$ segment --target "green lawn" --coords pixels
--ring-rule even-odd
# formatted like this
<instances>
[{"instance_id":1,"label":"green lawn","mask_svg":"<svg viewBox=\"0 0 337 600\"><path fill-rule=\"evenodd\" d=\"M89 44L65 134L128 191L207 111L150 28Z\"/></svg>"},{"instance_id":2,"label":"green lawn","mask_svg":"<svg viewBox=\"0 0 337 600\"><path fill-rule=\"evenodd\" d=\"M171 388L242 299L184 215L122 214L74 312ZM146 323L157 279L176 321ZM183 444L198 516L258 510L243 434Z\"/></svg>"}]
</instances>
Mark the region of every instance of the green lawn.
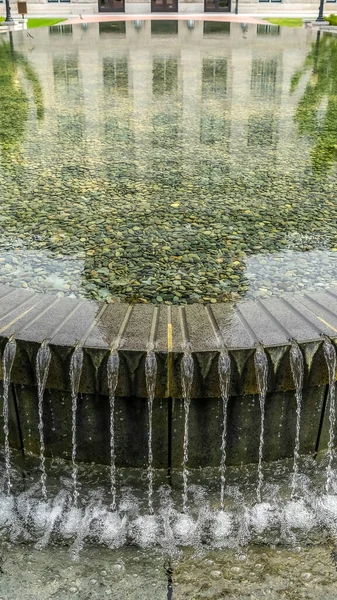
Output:
<instances>
[{"instance_id":1,"label":"green lawn","mask_svg":"<svg viewBox=\"0 0 337 600\"><path fill-rule=\"evenodd\" d=\"M29 18L27 27L29 29L46 26L53 26L65 21L67 19L61 18Z\"/></svg>"},{"instance_id":2,"label":"green lawn","mask_svg":"<svg viewBox=\"0 0 337 600\"><path fill-rule=\"evenodd\" d=\"M290 27L302 27L303 23L302 19L298 18L267 18L265 20L275 25Z\"/></svg>"}]
</instances>

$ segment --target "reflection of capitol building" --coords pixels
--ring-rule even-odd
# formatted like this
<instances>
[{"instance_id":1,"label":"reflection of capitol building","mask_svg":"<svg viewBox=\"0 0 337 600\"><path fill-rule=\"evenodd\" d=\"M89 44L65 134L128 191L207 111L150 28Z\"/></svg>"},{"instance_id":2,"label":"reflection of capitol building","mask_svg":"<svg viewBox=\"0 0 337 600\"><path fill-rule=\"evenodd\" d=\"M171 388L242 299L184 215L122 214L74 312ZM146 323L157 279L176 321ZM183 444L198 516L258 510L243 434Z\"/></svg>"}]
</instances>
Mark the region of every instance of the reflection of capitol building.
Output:
<instances>
[{"instance_id":1,"label":"reflection of capitol building","mask_svg":"<svg viewBox=\"0 0 337 600\"><path fill-rule=\"evenodd\" d=\"M283 182L285 191L307 180L310 166L310 139L299 135L294 116L311 73L305 73L293 94L290 85L295 72L301 69L315 38L310 31L283 30L267 24L244 27L231 23L171 21L130 21L71 26L65 25L37 31L33 40L20 32L13 37L14 49L27 57L42 87L44 118L39 121L29 85L25 88L30 100L26 132L18 154L26 193L21 195L33 203L33 211L23 202L18 218L23 224L26 214L35 221L33 240L25 233L30 249L45 248L83 262L83 285L96 287L91 281L108 281L113 294L147 295L151 285L154 290L164 281L164 299L171 300L172 285L176 284L190 300L203 294L194 278L197 270L208 294L227 295L229 278L234 293L247 294L250 268L244 257L269 251L277 232L285 238L288 225L284 218L284 193L274 194L274 187ZM264 245L265 219L271 242ZM269 290L269 276L260 284Z\"/></svg>"},{"instance_id":2,"label":"reflection of capitol building","mask_svg":"<svg viewBox=\"0 0 337 600\"><path fill-rule=\"evenodd\" d=\"M192 14L201 13L224 13L233 12L237 9L240 14L253 14L258 13L267 14L274 13L308 12L311 16L318 13L318 3L314 0L185 0L28 0L28 12L38 14L70 14L112 13L140 14L159 13L171 14L178 13ZM329 0L325 5L326 15L335 12L336 0ZM0 0L0 14L4 1Z\"/></svg>"},{"instance_id":3,"label":"reflection of capitol building","mask_svg":"<svg viewBox=\"0 0 337 600\"><path fill-rule=\"evenodd\" d=\"M250 25L246 33L238 24L204 22L195 22L192 30L186 21L144 21L94 24L87 26L60 26L39 31L34 43L23 34L16 37L16 49L26 51L33 45L34 50L27 55L40 80L43 90L45 112L44 127L59 137L60 152L65 152L80 140L82 144L77 164L82 164L84 150L93 161L92 147L99 152L101 142L111 141L110 154L114 152L116 163L127 162L141 177L146 172L162 177L161 168L165 164L165 176L169 177L168 164L178 179L184 177L184 169L199 174L203 171L211 186L226 173L244 169L249 155L249 168L259 169L265 158L280 169L290 163L286 144L297 131L293 115L304 88L306 78L294 95L290 94L291 77L302 64L313 40L311 32L299 32L308 43L298 44L299 31L264 25ZM299 153L307 149L303 139ZM62 172L62 177L71 176L71 164L68 173ZM73 152L72 160L76 163L77 157Z\"/></svg>"}]
</instances>

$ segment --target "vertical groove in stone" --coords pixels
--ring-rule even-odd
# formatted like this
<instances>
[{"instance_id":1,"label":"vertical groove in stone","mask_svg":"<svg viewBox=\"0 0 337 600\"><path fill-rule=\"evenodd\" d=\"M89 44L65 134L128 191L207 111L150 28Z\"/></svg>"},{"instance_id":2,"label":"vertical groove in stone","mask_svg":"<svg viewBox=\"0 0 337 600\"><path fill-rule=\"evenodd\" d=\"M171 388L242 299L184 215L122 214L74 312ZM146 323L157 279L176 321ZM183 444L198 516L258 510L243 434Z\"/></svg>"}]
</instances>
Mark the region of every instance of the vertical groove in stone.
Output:
<instances>
[{"instance_id":1,"label":"vertical groove in stone","mask_svg":"<svg viewBox=\"0 0 337 600\"><path fill-rule=\"evenodd\" d=\"M337 298L337 294L332 291L327 289L328 290L325 290L323 291L332 297L336 300Z\"/></svg>"},{"instance_id":2,"label":"vertical groove in stone","mask_svg":"<svg viewBox=\"0 0 337 600\"><path fill-rule=\"evenodd\" d=\"M239 307L236 307L236 311L239 318L242 324L253 341L254 344L259 344L260 342L259 338L256 335L254 331L242 313Z\"/></svg>"},{"instance_id":3,"label":"vertical groove in stone","mask_svg":"<svg viewBox=\"0 0 337 600\"><path fill-rule=\"evenodd\" d=\"M293 312L297 315L306 323L315 330L316 334L320 336L322 335L322 331L319 329L317 327L313 322L294 306L286 299L284 298L280 298L280 301L284 304Z\"/></svg>"},{"instance_id":4,"label":"vertical groove in stone","mask_svg":"<svg viewBox=\"0 0 337 600\"><path fill-rule=\"evenodd\" d=\"M61 298L56 298L35 317L31 320L20 330L20 334L28 328L35 323L58 303L59 303L60 299Z\"/></svg>"},{"instance_id":5,"label":"vertical groove in stone","mask_svg":"<svg viewBox=\"0 0 337 600\"><path fill-rule=\"evenodd\" d=\"M64 326L73 316L79 309L84 303L84 301L80 301L68 315L61 322L55 329L51 335L50 338L51 343L55 337Z\"/></svg>"},{"instance_id":6,"label":"vertical groove in stone","mask_svg":"<svg viewBox=\"0 0 337 600\"><path fill-rule=\"evenodd\" d=\"M333 335L333 333L337 333L337 328L330 324L327 319L333 318L336 324L337 315L329 312L327 317L324 319L320 314L324 313L324 309L319 310L320 307L317 307L317 305L311 306L312 302L309 296L307 296L300 299L296 296L291 300L291 304L296 307L298 307L298 310L302 311L305 316L305 313L312 323L317 323L320 330L320 335Z\"/></svg>"},{"instance_id":7,"label":"vertical groove in stone","mask_svg":"<svg viewBox=\"0 0 337 600\"><path fill-rule=\"evenodd\" d=\"M8 289L9 291L6 290L5 293L0 296L0 304L1 302L1 301L16 293L17 293L18 289L16 288L10 288L8 285ZM6 286L2 286L1 290L2 292L2 289Z\"/></svg>"},{"instance_id":8,"label":"vertical groove in stone","mask_svg":"<svg viewBox=\"0 0 337 600\"><path fill-rule=\"evenodd\" d=\"M148 349L150 350L154 350L156 346L156 341L158 325L159 320L160 308L156 305L154 308L151 327L148 343Z\"/></svg>"},{"instance_id":9,"label":"vertical groove in stone","mask_svg":"<svg viewBox=\"0 0 337 600\"><path fill-rule=\"evenodd\" d=\"M283 334L284 334L288 341L292 339L292 337L288 329L281 323L280 322L271 311L267 308L262 300L258 301L262 309L265 314L274 322Z\"/></svg>"},{"instance_id":10,"label":"vertical groove in stone","mask_svg":"<svg viewBox=\"0 0 337 600\"><path fill-rule=\"evenodd\" d=\"M223 348L225 345L224 339L221 331L218 324L211 307L209 304L204 306L208 317L215 336L217 340L219 347L219 349Z\"/></svg>"},{"instance_id":11,"label":"vertical groove in stone","mask_svg":"<svg viewBox=\"0 0 337 600\"><path fill-rule=\"evenodd\" d=\"M118 350L118 349L120 345L122 336L123 336L130 319L133 308L134 307L130 305L128 308L121 325L118 333L116 337L111 343L111 350Z\"/></svg>"},{"instance_id":12,"label":"vertical groove in stone","mask_svg":"<svg viewBox=\"0 0 337 600\"><path fill-rule=\"evenodd\" d=\"M104 304L101 308L101 309L98 313L94 318L83 335L80 341L79 342L81 346L84 346L86 341L94 327L96 326L98 322L102 317L106 310L108 305Z\"/></svg>"},{"instance_id":13,"label":"vertical groove in stone","mask_svg":"<svg viewBox=\"0 0 337 600\"><path fill-rule=\"evenodd\" d=\"M337 319L337 315L334 311L327 307L322 303L317 300L308 294L304 294L305 299L306 298L318 308L325 312L329 314L332 318ZM302 302L296 296L296 301L305 307L306 309L314 314L316 318L320 319L321 317L313 311L313 309L309 307ZM335 331L335 328L329 324L328 325L332 331Z\"/></svg>"},{"instance_id":14,"label":"vertical groove in stone","mask_svg":"<svg viewBox=\"0 0 337 600\"><path fill-rule=\"evenodd\" d=\"M12 308L4 314L5 315L0 316L0 321L4 320L5 319L11 315L19 310L20 310L25 306L33 299L34 299L34 295L30 295L26 300L17 306L13 308ZM32 307L33 308L35 305L32 306Z\"/></svg>"},{"instance_id":15,"label":"vertical groove in stone","mask_svg":"<svg viewBox=\"0 0 337 600\"><path fill-rule=\"evenodd\" d=\"M189 333L186 315L186 311L184 306L180 306L179 309L179 314L183 344L183 350L190 349L190 344Z\"/></svg>"},{"instance_id":16,"label":"vertical groove in stone","mask_svg":"<svg viewBox=\"0 0 337 600\"><path fill-rule=\"evenodd\" d=\"M306 298L316 306L321 309L328 313L335 318L337 317L337 316L336 312L332 310L317 300L317 299L306 293L302 295ZM297 297L296 296L296 301L302 304L301 300ZM310 308L303 304L305 307L316 315Z\"/></svg>"},{"instance_id":17,"label":"vertical groove in stone","mask_svg":"<svg viewBox=\"0 0 337 600\"><path fill-rule=\"evenodd\" d=\"M38 300L39 301L35 304L34 304L19 314L12 320L1 328L0 331L0 335L13 325L19 321L31 311L33 310L40 304L44 301L44 297L41 293L42 298ZM27 301L18 307L20 310L26 303L27 305ZM17 311L17 309L14 309L14 311L9 311L12 312Z\"/></svg>"}]
</instances>

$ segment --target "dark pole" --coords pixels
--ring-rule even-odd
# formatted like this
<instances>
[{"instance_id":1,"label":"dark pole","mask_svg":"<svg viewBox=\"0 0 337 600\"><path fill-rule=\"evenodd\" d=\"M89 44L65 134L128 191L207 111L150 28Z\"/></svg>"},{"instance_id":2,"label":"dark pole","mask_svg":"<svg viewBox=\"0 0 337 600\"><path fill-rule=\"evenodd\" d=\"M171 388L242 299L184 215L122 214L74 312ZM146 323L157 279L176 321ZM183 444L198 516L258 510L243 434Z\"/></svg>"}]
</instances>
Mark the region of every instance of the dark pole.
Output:
<instances>
[{"instance_id":1,"label":"dark pole","mask_svg":"<svg viewBox=\"0 0 337 600\"><path fill-rule=\"evenodd\" d=\"M238 14L238 8L239 0L236 0L235 7L235 14Z\"/></svg>"},{"instance_id":2,"label":"dark pole","mask_svg":"<svg viewBox=\"0 0 337 600\"><path fill-rule=\"evenodd\" d=\"M5 23L12 23L14 22L12 17L11 14L10 0L6 0L6 16Z\"/></svg>"},{"instance_id":3,"label":"dark pole","mask_svg":"<svg viewBox=\"0 0 337 600\"><path fill-rule=\"evenodd\" d=\"M316 21L317 22L324 22L323 14L324 12L324 0L320 0L319 12L318 17Z\"/></svg>"},{"instance_id":4,"label":"dark pole","mask_svg":"<svg viewBox=\"0 0 337 600\"><path fill-rule=\"evenodd\" d=\"M14 57L14 50L13 35L12 31L9 31L9 36L10 50L11 56Z\"/></svg>"}]
</instances>

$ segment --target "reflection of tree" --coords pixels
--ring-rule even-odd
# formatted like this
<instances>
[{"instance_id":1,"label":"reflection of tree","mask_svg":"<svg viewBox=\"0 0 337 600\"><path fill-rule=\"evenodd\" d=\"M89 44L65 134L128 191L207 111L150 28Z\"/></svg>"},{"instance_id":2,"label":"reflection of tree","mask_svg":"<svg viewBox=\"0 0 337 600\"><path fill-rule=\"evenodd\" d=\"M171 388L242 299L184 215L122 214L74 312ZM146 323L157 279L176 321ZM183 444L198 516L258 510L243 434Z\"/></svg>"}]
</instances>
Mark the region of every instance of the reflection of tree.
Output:
<instances>
[{"instance_id":1,"label":"reflection of tree","mask_svg":"<svg viewBox=\"0 0 337 600\"><path fill-rule=\"evenodd\" d=\"M26 80L30 83L33 93L34 100L36 107L38 120L42 120L44 114L42 89L36 73L25 57L20 53L14 51L11 42L0 43L0 149L5 154L13 153L18 147L24 135L29 109L29 100L20 79L20 74L23 74Z\"/></svg>"},{"instance_id":2,"label":"reflection of tree","mask_svg":"<svg viewBox=\"0 0 337 600\"><path fill-rule=\"evenodd\" d=\"M312 74L296 112L295 119L298 124L300 133L308 134L314 143L311 155L313 167L316 172L326 172L337 158L337 38L326 34L321 40L319 31L316 41L306 59L303 68L295 73L291 82L291 91L295 90L303 74L311 68ZM322 105L326 101L326 109L322 110Z\"/></svg>"}]
</instances>

